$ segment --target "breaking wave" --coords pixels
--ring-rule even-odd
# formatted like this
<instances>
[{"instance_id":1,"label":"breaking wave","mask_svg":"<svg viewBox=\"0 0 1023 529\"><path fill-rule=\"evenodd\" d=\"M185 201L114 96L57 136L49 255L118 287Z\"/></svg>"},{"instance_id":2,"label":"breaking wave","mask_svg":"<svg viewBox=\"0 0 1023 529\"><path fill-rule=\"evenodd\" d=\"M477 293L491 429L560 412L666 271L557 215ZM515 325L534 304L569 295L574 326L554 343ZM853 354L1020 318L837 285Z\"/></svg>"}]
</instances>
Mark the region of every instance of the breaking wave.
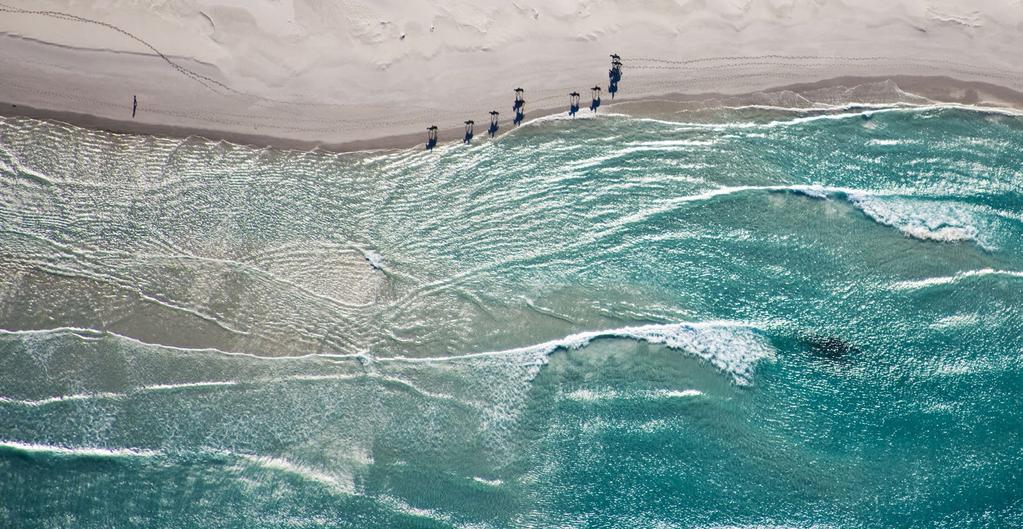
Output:
<instances>
[{"instance_id":1,"label":"breaking wave","mask_svg":"<svg viewBox=\"0 0 1023 529\"><path fill-rule=\"evenodd\" d=\"M849 195L849 201L875 222L896 228L905 235L916 239L943 242L956 242L971 241L976 242L986 249L992 249L985 233L979 226L980 222L967 208L952 202L945 202L914 200L888 200L867 194L853 193Z\"/></svg>"}]
</instances>

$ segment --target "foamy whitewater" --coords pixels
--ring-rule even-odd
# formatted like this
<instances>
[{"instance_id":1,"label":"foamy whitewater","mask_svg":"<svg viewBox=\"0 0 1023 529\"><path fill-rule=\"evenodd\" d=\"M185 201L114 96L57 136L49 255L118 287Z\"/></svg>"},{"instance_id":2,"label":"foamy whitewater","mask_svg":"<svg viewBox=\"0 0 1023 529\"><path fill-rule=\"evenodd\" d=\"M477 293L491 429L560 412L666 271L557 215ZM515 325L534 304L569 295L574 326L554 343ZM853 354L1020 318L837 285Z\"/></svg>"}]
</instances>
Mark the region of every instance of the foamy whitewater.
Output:
<instances>
[{"instance_id":1,"label":"foamy whitewater","mask_svg":"<svg viewBox=\"0 0 1023 529\"><path fill-rule=\"evenodd\" d=\"M176 140L89 131L54 122L0 117L0 527L302 528L1014 527L1023 525L1023 147L1023 119L1007 111L902 106L818 110L747 107L694 121L605 115L590 119L545 118L476 144L341 154L260 149L194 138Z\"/></svg>"}]
</instances>

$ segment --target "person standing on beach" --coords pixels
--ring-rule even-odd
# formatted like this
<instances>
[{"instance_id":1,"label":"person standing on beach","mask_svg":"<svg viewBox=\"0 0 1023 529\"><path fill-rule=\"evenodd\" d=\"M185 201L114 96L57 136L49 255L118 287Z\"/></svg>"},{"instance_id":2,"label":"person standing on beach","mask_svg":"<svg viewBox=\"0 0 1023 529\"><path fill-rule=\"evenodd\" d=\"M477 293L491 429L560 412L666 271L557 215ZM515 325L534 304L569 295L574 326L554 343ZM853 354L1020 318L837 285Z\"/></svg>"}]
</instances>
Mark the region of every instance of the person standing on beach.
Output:
<instances>
[{"instance_id":1,"label":"person standing on beach","mask_svg":"<svg viewBox=\"0 0 1023 529\"><path fill-rule=\"evenodd\" d=\"M137 107L137 96L133 95L133 100L132 117L134 118L136 113Z\"/></svg>"}]
</instances>

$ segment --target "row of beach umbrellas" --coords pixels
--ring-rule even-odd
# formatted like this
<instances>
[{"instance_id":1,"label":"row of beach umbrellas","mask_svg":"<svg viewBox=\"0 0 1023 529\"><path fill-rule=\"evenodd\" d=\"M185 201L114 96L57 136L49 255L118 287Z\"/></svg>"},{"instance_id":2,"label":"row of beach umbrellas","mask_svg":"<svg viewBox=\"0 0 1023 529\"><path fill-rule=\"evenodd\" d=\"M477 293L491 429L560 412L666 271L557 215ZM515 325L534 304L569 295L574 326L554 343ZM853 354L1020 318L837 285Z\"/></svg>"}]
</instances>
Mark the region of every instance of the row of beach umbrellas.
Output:
<instances>
[{"instance_id":1,"label":"row of beach umbrellas","mask_svg":"<svg viewBox=\"0 0 1023 529\"><path fill-rule=\"evenodd\" d=\"M609 78L608 92L613 97L617 93L622 74L622 64L620 56L611 53L611 67L608 72ZM525 90L519 87L514 89L515 96L512 109L514 113L513 123L517 127L525 118ZM437 125L431 125L427 130L427 138L426 149L431 150L437 145L438 137L438 129ZM581 95L577 92L571 92L569 96L569 115L574 117L579 110ZM499 117L500 113L493 109L490 113L490 124L487 132L491 137L495 136L499 128ZM591 112L596 112L601 103L601 86L593 86L591 90L592 99L590 107ZM474 128L475 122L471 120L464 121L465 129L463 143L470 144L474 135Z\"/></svg>"}]
</instances>

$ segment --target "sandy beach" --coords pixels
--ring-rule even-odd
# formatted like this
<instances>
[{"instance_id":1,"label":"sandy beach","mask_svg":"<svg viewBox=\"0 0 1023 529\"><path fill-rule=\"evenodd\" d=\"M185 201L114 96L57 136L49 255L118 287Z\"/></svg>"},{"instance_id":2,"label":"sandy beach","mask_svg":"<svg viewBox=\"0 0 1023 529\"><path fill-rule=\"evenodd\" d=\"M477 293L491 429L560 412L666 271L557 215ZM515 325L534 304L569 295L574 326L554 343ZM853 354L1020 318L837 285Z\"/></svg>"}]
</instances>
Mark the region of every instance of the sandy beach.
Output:
<instances>
[{"instance_id":1,"label":"sandy beach","mask_svg":"<svg viewBox=\"0 0 1023 529\"><path fill-rule=\"evenodd\" d=\"M526 89L527 119L565 110L568 91L580 91L586 103L593 84L606 85L609 53L620 53L625 65L620 95L612 106L605 95L604 111L662 115L714 105L756 104L807 107L842 104L940 101L1014 107L1023 105L1023 66L1018 65L1018 50L1023 48L1023 2L1016 0L971 2L907 0L856 2L779 0L714 2L600 2L581 0L494 2L329 2L322 0L267 2L193 0L150 6L124 0L92 2L6 0L0 4L0 104L1 114L49 118L115 131L177 136L196 135L258 145L345 150L419 144L428 125L438 125L442 141L458 140L463 120L487 123L489 110L502 111L502 131L509 130L514 87ZM138 114L132 119L132 96L139 99Z\"/></svg>"}]
</instances>

